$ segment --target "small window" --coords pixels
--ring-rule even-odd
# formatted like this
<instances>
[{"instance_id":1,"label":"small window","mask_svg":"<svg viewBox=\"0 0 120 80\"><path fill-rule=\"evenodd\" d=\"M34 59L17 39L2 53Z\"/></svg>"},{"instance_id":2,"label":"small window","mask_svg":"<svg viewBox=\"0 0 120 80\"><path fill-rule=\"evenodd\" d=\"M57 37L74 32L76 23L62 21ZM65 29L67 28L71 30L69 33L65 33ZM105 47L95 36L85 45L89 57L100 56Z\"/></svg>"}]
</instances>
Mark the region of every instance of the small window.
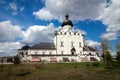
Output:
<instances>
[{"instance_id":1,"label":"small window","mask_svg":"<svg viewBox=\"0 0 120 80\"><path fill-rule=\"evenodd\" d=\"M71 32L68 33L71 35Z\"/></svg>"},{"instance_id":2,"label":"small window","mask_svg":"<svg viewBox=\"0 0 120 80\"><path fill-rule=\"evenodd\" d=\"M89 55L92 55L90 52Z\"/></svg>"},{"instance_id":3,"label":"small window","mask_svg":"<svg viewBox=\"0 0 120 80\"><path fill-rule=\"evenodd\" d=\"M64 34L66 35L66 31Z\"/></svg>"},{"instance_id":4,"label":"small window","mask_svg":"<svg viewBox=\"0 0 120 80\"><path fill-rule=\"evenodd\" d=\"M49 52L50 56L52 53L53 52Z\"/></svg>"},{"instance_id":5,"label":"small window","mask_svg":"<svg viewBox=\"0 0 120 80\"><path fill-rule=\"evenodd\" d=\"M83 47L81 45L81 42L79 42L79 47Z\"/></svg>"},{"instance_id":6,"label":"small window","mask_svg":"<svg viewBox=\"0 0 120 80\"><path fill-rule=\"evenodd\" d=\"M26 52L26 55L28 55L28 52Z\"/></svg>"},{"instance_id":7,"label":"small window","mask_svg":"<svg viewBox=\"0 0 120 80\"><path fill-rule=\"evenodd\" d=\"M59 33L62 34L62 32Z\"/></svg>"},{"instance_id":8,"label":"small window","mask_svg":"<svg viewBox=\"0 0 120 80\"><path fill-rule=\"evenodd\" d=\"M61 42L61 47L64 47L63 42Z\"/></svg>"},{"instance_id":9,"label":"small window","mask_svg":"<svg viewBox=\"0 0 120 80\"><path fill-rule=\"evenodd\" d=\"M76 35L76 33L73 34Z\"/></svg>"},{"instance_id":10,"label":"small window","mask_svg":"<svg viewBox=\"0 0 120 80\"><path fill-rule=\"evenodd\" d=\"M21 57L24 57L24 53L22 52L20 53Z\"/></svg>"},{"instance_id":11,"label":"small window","mask_svg":"<svg viewBox=\"0 0 120 80\"><path fill-rule=\"evenodd\" d=\"M45 53L46 52L42 52L43 56Z\"/></svg>"},{"instance_id":12,"label":"small window","mask_svg":"<svg viewBox=\"0 0 120 80\"><path fill-rule=\"evenodd\" d=\"M62 56L64 52L62 50L61 52Z\"/></svg>"},{"instance_id":13,"label":"small window","mask_svg":"<svg viewBox=\"0 0 120 80\"><path fill-rule=\"evenodd\" d=\"M80 35L79 32L78 35Z\"/></svg>"},{"instance_id":14,"label":"small window","mask_svg":"<svg viewBox=\"0 0 120 80\"><path fill-rule=\"evenodd\" d=\"M71 42L71 47L74 47L74 42Z\"/></svg>"},{"instance_id":15,"label":"small window","mask_svg":"<svg viewBox=\"0 0 120 80\"><path fill-rule=\"evenodd\" d=\"M38 54L38 52L35 52L35 54Z\"/></svg>"}]
</instances>

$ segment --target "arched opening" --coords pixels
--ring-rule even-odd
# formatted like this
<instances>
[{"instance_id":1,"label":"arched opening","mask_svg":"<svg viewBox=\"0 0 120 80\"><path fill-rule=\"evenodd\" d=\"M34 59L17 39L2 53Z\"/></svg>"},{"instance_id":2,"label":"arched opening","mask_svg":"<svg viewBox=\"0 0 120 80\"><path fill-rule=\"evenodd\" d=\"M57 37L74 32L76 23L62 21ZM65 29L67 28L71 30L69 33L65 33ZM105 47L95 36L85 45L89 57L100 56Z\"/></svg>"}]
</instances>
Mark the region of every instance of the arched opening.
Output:
<instances>
[{"instance_id":1,"label":"arched opening","mask_svg":"<svg viewBox=\"0 0 120 80\"><path fill-rule=\"evenodd\" d=\"M74 55L76 51L77 50L73 47L71 50L71 54Z\"/></svg>"}]
</instances>

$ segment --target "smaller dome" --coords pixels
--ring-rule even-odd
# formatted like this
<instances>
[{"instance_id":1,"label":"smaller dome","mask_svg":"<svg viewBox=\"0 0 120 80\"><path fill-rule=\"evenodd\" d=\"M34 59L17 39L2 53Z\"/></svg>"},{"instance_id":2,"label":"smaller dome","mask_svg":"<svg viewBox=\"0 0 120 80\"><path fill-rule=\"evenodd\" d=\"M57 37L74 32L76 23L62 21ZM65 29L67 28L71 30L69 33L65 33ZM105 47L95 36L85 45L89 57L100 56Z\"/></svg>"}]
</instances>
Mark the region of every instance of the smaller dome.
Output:
<instances>
[{"instance_id":1,"label":"smaller dome","mask_svg":"<svg viewBox=\"0 0 120 80\"><path fill-rule=\"evenodd\" d=\"M70 25L73 26L72 22L73 21L69 20L69 15L67 15L66 14L65 19L62 24L61 27L62 25L62 27L66 25Z\"/></svg>"},{"instance_id":2,"label":"smaller dome","mask_svg":"<svg viewBox=\"0 0 120 80\"><path fill-rule=\"evenodd\" d=\"M22 47L21 50L27 50L31 47L27 45L26 45Z\"/></svg>"}]
</instances>

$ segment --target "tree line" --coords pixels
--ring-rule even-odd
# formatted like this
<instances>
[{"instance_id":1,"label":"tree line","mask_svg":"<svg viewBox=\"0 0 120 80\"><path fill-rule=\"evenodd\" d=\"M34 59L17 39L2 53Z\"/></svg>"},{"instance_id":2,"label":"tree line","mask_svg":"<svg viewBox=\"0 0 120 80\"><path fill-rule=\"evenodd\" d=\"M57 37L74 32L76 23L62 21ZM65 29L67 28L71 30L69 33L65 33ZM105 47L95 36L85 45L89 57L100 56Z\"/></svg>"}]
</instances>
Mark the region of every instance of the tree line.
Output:
<instances>
[{"instance_id":1,"label":"tree line","mask_svg":"<svg viewBox=\"0 0 120 80\"><path fill-rule=\"evenodd\" d=\"M106 68L120 68L120 44L117 44L116 47L116 56L113 58L110 53L110 51L108 47L110 47L108 45L108 41L106 40L102 40L101 44L102 50L102 58L105 64Z\"/></svg>"}]
</instances>

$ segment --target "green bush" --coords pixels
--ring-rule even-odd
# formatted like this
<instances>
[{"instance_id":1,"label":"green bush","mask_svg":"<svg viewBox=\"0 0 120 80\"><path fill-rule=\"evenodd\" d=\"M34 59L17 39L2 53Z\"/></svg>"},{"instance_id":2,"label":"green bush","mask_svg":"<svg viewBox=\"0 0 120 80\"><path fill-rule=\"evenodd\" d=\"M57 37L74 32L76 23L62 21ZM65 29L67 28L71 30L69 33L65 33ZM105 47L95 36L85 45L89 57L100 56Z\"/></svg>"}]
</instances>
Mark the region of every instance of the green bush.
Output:
<instances>
[{"instance_id":1,"label":"green bush","mask_svg":"<svg viewBox=\"0 0 120 80\"><path fill-rule=\"evenodd\" d=\"M20 64L20 60L17 54L14 58L14 59L13 63L16 64Z\"/></svg>"},{"instance_id":2,"label":"green bush","mask_svg":"<svg viewBox=\"0 0 120 80\"><path fill-rule=\"evenodd\" d=\"M116 58L117 66L120 66L120 51L118 51L117 54Z\"/></svg>"},{"instance_id":3,"label":"green bush","mask_svg":"<svg viewBox=\"0 0 120 80\"><path fill-rule=\"evenodd\" d=\"M106 62L106 66L111 66L112 64L112 58L111 54L107 51L107 52L105 56Z\"/></svg>"}]
</instances>

